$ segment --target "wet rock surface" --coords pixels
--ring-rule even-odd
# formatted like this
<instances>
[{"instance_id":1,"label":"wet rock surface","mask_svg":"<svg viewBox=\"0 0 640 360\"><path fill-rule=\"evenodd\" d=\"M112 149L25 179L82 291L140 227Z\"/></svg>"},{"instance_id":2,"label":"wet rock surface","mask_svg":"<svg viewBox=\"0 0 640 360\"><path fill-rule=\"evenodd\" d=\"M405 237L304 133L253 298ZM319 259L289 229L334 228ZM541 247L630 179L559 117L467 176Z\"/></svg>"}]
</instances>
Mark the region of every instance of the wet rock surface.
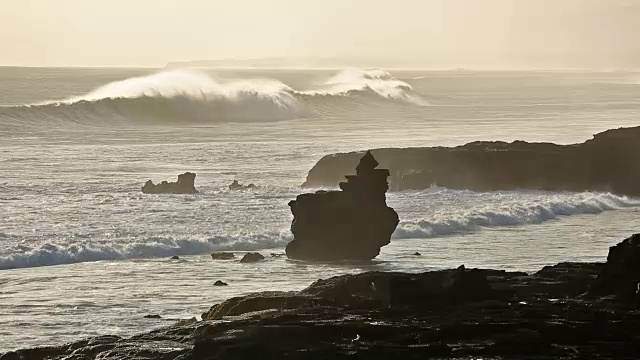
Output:
<instances>
[{"instance_id":1,"label":"wet rock surface","mask_svg":"<svg viewBox=\"0 0 640 360\"><path fill-rule=\"evenodd\" d=\"M628 302L614 290L601 295L589 291L596 283L619 282L608 275L621 253L632 255L639 234L631 239L612 249L607 263L564 263L546 267L534 274L464 268L427 272L418 274L373 272L340 276L318 281L300 292L263 292L230 299L214 306L202 315L203 321L186 320L166 328L127 338L103 336L64 345L21 350L0 355L0 360L27 359L255 359L387 359L398 356L408 359L462 359L475 358L510 359L637 359L640 349L640 310L636 304Z\"/></svg>"},{"instance_id":2,"label":"wet rock surface","mask_svg":"<svg viewBox=\"0 0 640 360\"><path fill-rule=\"evenodd\" d=\"M198 193L194 185L196 173L187 172L179 175L177 182L171 182L163 181L159 184L155 184L150 180L147 181L142 188L142 192L146 194L193 194Z\"/></svg>"},{"instance_id":3,"label":"wet rock surface","mask_svg":"<svg viewBox=\"0 0 640 360\"><path fill-rule=\"evenodd\" d=\"M356 168L356 175L346 175L347 181L339 184L341 191L322 191L300 195L289 203L294 219L290 228L295 238L286 247L287 256L294 259L327 261L340 260L370 260L378 255L381 247L387 245L399 221L397 213L386 204L387 178L390 172L385 169L376 169L378 163L369 151L361 159Z\"/></svg>"},{"instance_id":4,"label":"wet rock surface","mask_svg":"<svg viewBox=\"0 0 640 360\"><path fill-rule=\"evenodd\" d=\"M561 145L550 143L530 143L522 141L507 142L493 141L478 141L455 147L394 148L378 149L372 151L382 166L390 169L391 190L425 189L435 185L456 189L467 189L477 191L520 189L526 188L553 191L601 191L640 197L640 162L636 161L640 150L640 127L609 130L596 134L593 138L581 144ZM332 154L324 157L309 171L304 187L335 186L341 181L342 175L356 164L362 153Z\"/></svg>"}]
</instances>

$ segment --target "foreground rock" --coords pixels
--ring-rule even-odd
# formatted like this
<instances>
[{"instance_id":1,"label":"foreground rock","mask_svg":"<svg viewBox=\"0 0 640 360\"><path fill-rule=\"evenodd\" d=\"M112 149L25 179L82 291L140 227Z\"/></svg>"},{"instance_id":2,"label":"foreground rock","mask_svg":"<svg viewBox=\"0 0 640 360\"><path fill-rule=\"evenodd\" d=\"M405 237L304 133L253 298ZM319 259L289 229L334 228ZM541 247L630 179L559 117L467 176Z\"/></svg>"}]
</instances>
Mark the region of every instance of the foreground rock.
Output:
<instances>
[{"instance_id":1,"label":"foreground rock","mask_svg":"<svg viewBox=\"0 0 640 360\"><path fill-rule=\"evenodd\" d=\"M347 181L339 184L342 191L320 191L310 194L302 194L289 203L294 219L291 228L294 238L286 247L287 256L294 259L309 260L370 260L378 255L381 247L387 245L399 221L397 213L386 205L386 198L385 194L388 189L387 178L390 172L385 169L376 169L378 163L368 151L361 159L356 169L356 175L347 175Z\"/></svg>"},{"instance_id":2,"label":"foreground rock","mask_svg":"<svg viewBox=\"0 0 640 360\"><path fill-rule=\"evenodd\" d=\"M532 275L516 272L459 268L418 274L371 272L355 275L345 275L317 281L300 292L263 292L230 299L214 306L202 315L203 321L186 320L169 327L128 338L103 336L59 346L20 350L0 355L0 360L29 359L150 359L184 360L265 359L467 359L471 358L518 359L637 359L640 348L640 311L637 303L631 303L617 289L638 274L629 261L637 255L638 234L610 250L607 264L565 263L546 267ZM592 291L597 285L605 285L597 294Z\"/></svg>"},{"instance_id":3,"label":"foreground rock","mask_svg":"<svg viewBox=\"0 0 640 360\"><path fill-rule=\"evenodd\" d=\"M606 263L597 280L590 289L591 294L602 295L615 295L618 299L630 302L640 303L640 234L635 234L617 245L610 248Z\"/></svg>"},{"instance_id":4,"label":"foreground rock","mask_svg":"<svg viewBox=\"0 0 640 360\"><path fill-rule=\"evenodd\" d=\"M456 147L408 148L404 149L392 148L374 150L375 155L382 165L391 171L391 190L422 189L435 185L451 188L484 191L528 188L555 191L603 191L640 197L640 127L609 130L595 135L592 139L580 144L568 145L558 145L550 143L531 143L516 141L511 143L479 141ZM336 186L344 174L355 165L362 153L325 155L310 171L303 186Z\"/></svg>"},{"instance_id":5,"label":"foreground rock","mask_svg":"<svg viewBox=\"0 0 640 360\"><path fill-rule=\"evenodd\" d=\"M198 192L195 188L194 183L196 175L195 173L187 172L178 176L177 182L171 182L163 181L159 184L155 184L150 180L147 181L142 188L142 192L146 194L194 194Z\"/></svg>"}]
</instances>

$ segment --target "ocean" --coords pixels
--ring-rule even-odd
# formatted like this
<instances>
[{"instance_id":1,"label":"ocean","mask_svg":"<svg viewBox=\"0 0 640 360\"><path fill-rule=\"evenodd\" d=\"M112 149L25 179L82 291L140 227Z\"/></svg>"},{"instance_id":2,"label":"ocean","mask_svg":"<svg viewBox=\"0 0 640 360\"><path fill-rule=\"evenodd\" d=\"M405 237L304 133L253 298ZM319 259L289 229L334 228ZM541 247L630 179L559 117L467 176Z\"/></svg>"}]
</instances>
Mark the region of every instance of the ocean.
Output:
<instances>
[{"instance_id":1,"label":"ocean","mask_svg":"<svg viewBox=\"0 0 640 360\"><path fill-rule=\"evenodd\" d=\"M0 352L23 347L55 344L101 334L130 335L201 314L214 304L233 296L264 290L300 290L319 278L371 270L416 272L460 266L530 271L562 261L604 261L609 247L640 229L640 199L604 193L554 193L530 190L481 193L440 188L386 194L389 202L402 219L390 243L375 260L365 263L304 263L280 256L291 237L289 230L292 217L286 203L305 190L300 188L308 170L325 154L385 147L452 146L476 140L528 140L567 144L588 140L594 133L615 127L640 125L640 72L552 72L396 71L352 69L336 70L259 70L63 68L0 68L0 309ZM184 171L196 172L197 195L145 195L139 190L147 179L173 181ZM210 252L219 251L259 251L268 258L255 264L211 260ZM234 179L259 186L253 191L229 191L227 186ZM225 287L213 287L216 279L230 283ZM143 318L149 314L160 314L160 319Z\"/></svg>"}]
</instances>

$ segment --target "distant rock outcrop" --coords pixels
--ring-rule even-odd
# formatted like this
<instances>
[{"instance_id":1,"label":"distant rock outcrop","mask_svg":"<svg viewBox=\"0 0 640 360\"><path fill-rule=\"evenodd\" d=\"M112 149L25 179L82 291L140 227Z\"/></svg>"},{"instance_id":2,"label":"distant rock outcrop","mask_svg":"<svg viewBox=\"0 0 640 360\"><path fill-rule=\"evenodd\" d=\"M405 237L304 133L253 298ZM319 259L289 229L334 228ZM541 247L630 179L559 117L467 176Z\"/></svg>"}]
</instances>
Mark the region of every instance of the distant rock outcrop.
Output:
<instances>
[{"instance_id":1,"label":"distant rock outcrop","mask_svg":"<svg viewBox=\"0 0 640 360\"><path fill-rule=\"evenodd\" d=\"M378 163L369 151L361 159L356 168L356 175L347 175L347 181L339 184L342 191L319 191L315 193L302 194L289 203L294 219L291 228L294 238L286 247L287 256L294 259L327 261L336 260L370 260L378 255L381 247L387 245L399 221L397 213L386 204L387 178L390 172L386 169L376 169Z\"/></svg>"},{"instance_id":2,"label":"distant rock outcrop","mask_svg":"<svg viewBox=\"0 0 640 360\"><path fill-rule=\"evenodd\" d=\"M178 176L177 182L171 182L163 181L159 184L155 184L150 180L147 181L142 188L142 192L146 194L194 194L198 192L195 188L194 183L196 175L195 173L187 172Z\"/></svg>"},{"instance_id":3,"label":"distant rock outcrop","mask_svg":"<svg viewBox=\"0 0 640 360\"><path fill-rule=\"evenodd\" d=\"M239 190L252 189L256 189L257 187L255 184L251 183L248 185L244 185L240 184L237 180L233 180L233 181L229 186L229 190Z\"/></svg>"},{"instance_id":4,"label":"distant rock outcrop","mask_svg":"<svg viewBox=\"0 0 640 360\"><path fill-rule=\"evenodd\" d=\"M391 148L374 150L375 156L391 172L390 185L392 190L425 189L435 185L449 188L483 191L518 189L537 189L551 191L600 191L640 197L640 127L609 130L598 134L582 144L560 145L549 143L530 143L522 141L507 142L495 141L478 141L455 147ZM311 187L337 185L343 174L355 165L362 153L333 154L325 156L310 170L304 185Z\"/></svg>"},{"instance_id":5,"label":"distant rock outcrop","mask_svg":"<svg viewBox=\"0 0 640 360\"><path fill-rule=\"evenodd\" d=\"M213 260L230 260L235 258L235 257L234 253L228 252L214 252L216 253L212 253L211 256Z\"/></svg>"},{"instance_id":6,"label":"distant rock outcrop","mask_svg":"<svg viewBox=\"0 0 640 360\"><path fill-rule=\"evenodd\" d=\"M240 261L242 263L251 263L260 261L265 259L265 257L259 253L246 253Z\"/></svg>"}]
</instances>

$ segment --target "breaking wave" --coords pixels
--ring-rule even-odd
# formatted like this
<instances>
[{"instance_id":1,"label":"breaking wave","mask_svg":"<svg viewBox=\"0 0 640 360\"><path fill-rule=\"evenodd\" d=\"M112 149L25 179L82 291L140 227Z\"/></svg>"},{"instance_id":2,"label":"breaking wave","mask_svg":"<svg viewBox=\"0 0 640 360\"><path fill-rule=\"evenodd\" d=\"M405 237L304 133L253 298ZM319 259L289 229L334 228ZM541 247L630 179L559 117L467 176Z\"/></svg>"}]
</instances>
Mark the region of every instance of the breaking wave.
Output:
<instances>
[{"instance_id":1,"label":"breaking wave","mask_svg":"<svg viewBox=\"0 0 640 360\"><path fill-rule=\"evenodd\" d=\"M388 72L381 70L371 70L349 69L344 70L328 79L319 89L309 90L300 93L313 96L347 96L356 94L362 92L369 92L383 98L394 100L398 100L422 106L428 105L426 101L414 93L411 85L395 78Z\"/></svg>"},{"instance_id":2,"label":"breaking wave","mask_svg":"<svg viewBox=\"0 0 640 360\"><path fill-rule=\"evenodd\" d=\"M410 85L381 70L353 70L341 71L313 90L299 91L278 80L272 79L245 79L226 81L219 81L206 74L190 70L172 70L108 83L84 95L60 101L18 106L0 107L0 119L13 119L33 124L67 121L83 124L97 125L116 122L187 123L207 123L249 121L253 122L287 120L307 117L313 114L317 102L312 100L318 98L326 102L339 98L365 97L372 101L399 101L416 105L427 105L418 95L414 94Z\"/></svg>"},{"instance_id":3,"label":"breaking wave","mask_svg":"<svg viewBox=\"0 0 640 360\"><path fill-rule=\"evenodd\" d=\"M409 239L425 239L458 234L474 233L486 228L536 224L566 216L586 214L597 214L605 211L636 207L640 207L640 199L621 196L605 193L591 193L541 194L531 197L516 196L512 193L497 194L443 189L438 189L439 193L433 194L437 206L438 201L450 202L454 199L462 200L461 204L456 200L455 209L443 209L432 214L401 221L392 237L396 240ZM180 256L206 254L215 251L251 251L282 248L293 238L287 229L283 231L259 234L208 237L204 238L190 237L144 237L131 242L109 242L91 241L60 244L47 242L34 246L28 246L23 243L17 245L0 256L0 270L68 264L84 262L158 258L166 258L176 255ZM483 206L466 206L463 197L469 199L478 195L489 202L492 197L494 202ZM430 194L409 192L404 195L414 198ZM401 218L411 216L398 208ZM425 199L416 199L421 203ZM0 236L9 236L1 233Z\"/></svg>"},{"instance_id":4,"label":"breaking wave","mask_svg":"<svg viewBox=\"0 0 640 360\"><path fill-rule=\"evenodd\" d=\"M47 243L34 248L21 244L12 254L0 255L0 270L58 265L97 261L154 258L165 258L177 255L181 256L202 254L217 251L241 251L262 250L283 247L292 239L288 233L275 234L251 236L247 237L216 237L204 239L172 238L151 238L141 242L123 243L76 243L66 245Z\"/></svg>"},{"instance_id":5,"label":"breaking wave","mask_svg":"<svg viewBox=\"0 0 640 360\"><path fill-rule=\"evenodd\" d=\"M397 239L420 238L432 238L442 236L475 232L487 227L496 227L537 224L556 219L563 216L587 214L597 214L607 211L640 206L640 199L618 196L608 193L581 193L577 194L556 194L533 199L509 202L503 202L497 206L490 205L485 208L465 210L434 215L428 218L401 221L391 238Z\"/></svg>"}]
</instances>

